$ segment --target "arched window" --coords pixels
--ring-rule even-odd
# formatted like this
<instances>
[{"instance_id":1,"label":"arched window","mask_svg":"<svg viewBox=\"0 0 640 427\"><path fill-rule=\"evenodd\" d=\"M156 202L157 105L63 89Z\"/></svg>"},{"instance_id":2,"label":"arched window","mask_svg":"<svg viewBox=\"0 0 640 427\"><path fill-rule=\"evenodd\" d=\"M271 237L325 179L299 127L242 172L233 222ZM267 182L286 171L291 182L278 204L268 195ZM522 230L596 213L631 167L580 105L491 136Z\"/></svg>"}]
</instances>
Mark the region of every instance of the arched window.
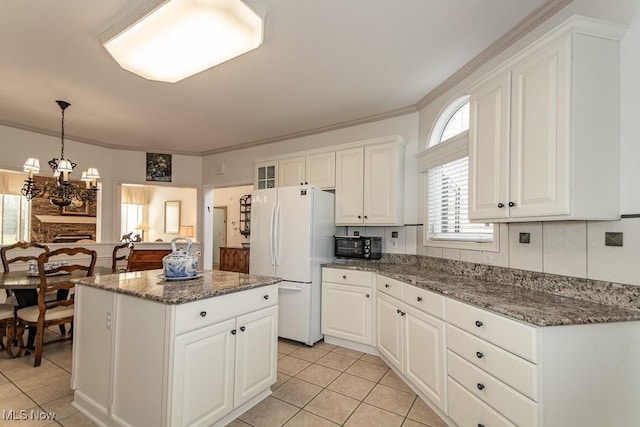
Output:
<instances>
[{"instance_id":1,"label":"arched window","mask_svg":"<svg viewBox=\"0 0 640 427\"><path fill-rule=\"evenodd\" d=\"M461 97L449 104L437 119L429 139L429 146L421 156L420 169L425 174L426 202L425 213L424 244L430 246L452 247L485 249L482 244L495 242L494 229L493 224L471 223L468 218L468 140L469 118L469 97Z\"/></svg>"}]
</instances>

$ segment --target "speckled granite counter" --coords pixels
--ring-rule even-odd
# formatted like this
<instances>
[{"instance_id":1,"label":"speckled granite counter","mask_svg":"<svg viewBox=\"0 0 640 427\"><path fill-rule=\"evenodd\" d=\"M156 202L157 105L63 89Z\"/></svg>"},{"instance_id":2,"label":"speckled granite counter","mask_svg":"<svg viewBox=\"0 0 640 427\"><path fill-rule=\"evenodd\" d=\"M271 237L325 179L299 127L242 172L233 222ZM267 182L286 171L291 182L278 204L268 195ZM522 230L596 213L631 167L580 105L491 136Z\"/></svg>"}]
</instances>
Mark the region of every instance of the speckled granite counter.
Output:
<instances>
[{"instance_id":1,"label":"speckled granite counter","mask_svg":"<svg viewBox=\"0 0 640 427\"><path fill-rule=\"evenodd\" d=\"M104 275L73 280L74 283L155 301L166 304L179 304L209 298L273 284L280 282L279 278L214 270L208 270L203 272L201 277L194 279L179 281L166 281L161 278L162 270L151 270L147 271Z\"/></svg>"},{"instance_id":2,"label":"speckled granite counter","mask_svg":"<svg viewBox=\"0 0 640 427\"><path fill-rule=\"evenodd\" d=\"M455 274L433 271L416 266L361 262L324 264L323 267L371 271L471 304L538 326L551 326L640 320L640 311L631 310L557 295L551 293L532 290L517 286L512 286Z\"/></svg>"}]
</instances>

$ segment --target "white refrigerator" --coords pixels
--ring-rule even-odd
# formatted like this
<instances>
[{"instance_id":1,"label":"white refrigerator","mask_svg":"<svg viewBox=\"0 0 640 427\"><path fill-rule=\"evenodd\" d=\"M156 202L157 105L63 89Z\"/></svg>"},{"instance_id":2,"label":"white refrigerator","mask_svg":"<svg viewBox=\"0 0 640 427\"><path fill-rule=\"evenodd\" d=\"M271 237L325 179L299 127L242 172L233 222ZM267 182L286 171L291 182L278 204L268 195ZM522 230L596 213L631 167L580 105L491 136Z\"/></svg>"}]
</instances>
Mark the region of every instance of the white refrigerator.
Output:
<instances>
[{"instance_id":1,"label":"white refrigerator","mask_svg":"<svg viewBox=\"0 0 640 427\"><path fill-rule=\"evenodd\" d=\"M334 256L333 237L335 233L334 214L334 195L311 186L296 186L257 190L253 190L251 200L251 233L250 274L280 277L283 281L279 285L279 309L278 336L301 342L310 346L322 338L320 323L321 301L321 264L331 262Z\"/></svg>"}]
</instances>

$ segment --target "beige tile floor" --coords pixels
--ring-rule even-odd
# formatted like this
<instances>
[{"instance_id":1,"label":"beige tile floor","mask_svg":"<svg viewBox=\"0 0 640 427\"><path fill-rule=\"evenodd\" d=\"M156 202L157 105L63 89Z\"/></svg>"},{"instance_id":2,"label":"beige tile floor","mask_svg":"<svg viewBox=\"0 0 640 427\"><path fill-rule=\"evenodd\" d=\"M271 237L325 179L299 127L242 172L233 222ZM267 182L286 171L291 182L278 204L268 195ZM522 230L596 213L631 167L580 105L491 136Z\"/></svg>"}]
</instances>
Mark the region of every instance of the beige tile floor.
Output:
<instances>
[{"instance_id":1,"label":"beige tile floor","mask_svg":"<svg viewBox=\"0 0 640 427\"><path fill-rule=\"evenodd\" d=\"M272 388L273 394L231 423L231 427L248 426L263 427L346 426L387 427L398 426L413 427L424 426L439 427L447 425L404 384L380 358L359 352L321 342L311 347L281 339L278 346L278 381ZM73 397L70 387L72 347L70 341L47 345L44 350L42 366L33 368L33 355L12 359L0 352L0 426L94 426L91 421L70 405ZM25 414L27 419L7 420L12 409L16 419ZM47 332L51 338L56 334L53 329ZM55 418L44 419L54 414Z\"/></svg>"},{"instance_id":2,"label":"beige tile floor","mask_svg":"<svg viewBox=\"0 0 640 427\"><path fill-rule=\"evenodd\" d=\"M378 357L321 342L311 347L281 339L278 346L278 381L272 388L273 394L229 425L235 427L249 426L262 427L284 426L291 427L322 427L326 426L373 427L391 427L395 426L416 427L422 426L439 427L447 425Z\"/></svg>"}]
</instances>

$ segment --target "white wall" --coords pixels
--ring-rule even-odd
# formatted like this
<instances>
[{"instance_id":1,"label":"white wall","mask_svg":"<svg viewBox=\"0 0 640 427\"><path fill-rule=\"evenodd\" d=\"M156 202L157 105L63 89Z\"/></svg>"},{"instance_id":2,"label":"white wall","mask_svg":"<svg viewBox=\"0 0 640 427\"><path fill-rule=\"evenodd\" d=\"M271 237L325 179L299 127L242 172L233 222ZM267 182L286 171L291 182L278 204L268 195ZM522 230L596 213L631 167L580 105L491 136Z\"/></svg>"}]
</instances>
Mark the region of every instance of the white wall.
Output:
<instances>
[{"instance_id":1,"label":"white wall","mask_svg":"<svg viewBox=\"0 0 640 427\"><path fill-rule=\"evenodd\" d=\"M197 191L195 188L155 187L149 187L149 202L148 223L151 228L146 235L145 241L153 242L157 239L161 239L166 242L170 242L174 238L180 236L177 234L168 234L164 233L164 209L166 201L180 201L180 225L190 225L194 226L194 237L190 238L193 242L198 240L197 213L198 215L197 202Z\"/></svg>"},{"instance_id":2,"label":"white wall","mask_svg":"<svg viewBox=\"0 0 640 427\"><path fill-rule=\"evenodd\" d=\"M628 218L618 221L535 222L500 225L500 253L428 247L422 246L422 227L417 228L417 253L426 255L455 259L592 279L640 285L640 265L637 261L640 248L640 218ZM419 112L419 149L424 149L432 127L441 110L451 101L464 93L467 86L537 38L575 14L603 19L628 25L629 29L621 44L621 190L621 214L640 214L640 201L637 186L640 181L640 169L637 165L640 154L640 57L640 4L637 0L623 0L611 2L592 0L574 0L572 3L455 87L450 90ZM624 233L624 247L604 246L604 231L618 231ZM531 244L520 244L518 238L520 232L531 232ZM418 180L419 207L424 203L422 180ZM419 208L419 222L423 222L423 211Z\"/></svg>"},{"instance_id":3,"label":"white wall","mask_svg":"<svg viewBox=\"0 0 640 427\"><path fill-rule=\"evenodd\" d=\"M101 191L97 194L101 200L98 204L98 221L101 226L99 239L103 242L117 242L120 238L120 230L115 227L120 214L119 202L120 198L117 189L117 183L145 184L146 160L146 153L142 152L110 149L65 139L65 157L70 158L78 164L77 171L72 175L79 178L82 170L92 166L98 168L101 176ZM22 171L22 166L27 157L38 157L41 163L41 174L46 177L49 173L47 161L60 155L60 138L0 125L0 140L2 148L2 156L0 160L0 169ZM179 186L201 189L202 173L202 158L194 156L173 155L173 175L171 184L163 184L168 187Z\"/></svg>"},{"instance_id":4,"label":"white wall","mask_svg":"<svg viewBox=\"0 0 640 427\"><path fill-rule=\"evenodd\" d=\"M239 198L247 194L250 194L253 189L253 185L214 189L213 203L215 207L227 207L227 222L226 226L227 230L227 237L226 246L235 247L240 247L242 243L249 243L249 236L244 236L240 234L239 221L240 211Z\"/></svg>"}]
</instances>

